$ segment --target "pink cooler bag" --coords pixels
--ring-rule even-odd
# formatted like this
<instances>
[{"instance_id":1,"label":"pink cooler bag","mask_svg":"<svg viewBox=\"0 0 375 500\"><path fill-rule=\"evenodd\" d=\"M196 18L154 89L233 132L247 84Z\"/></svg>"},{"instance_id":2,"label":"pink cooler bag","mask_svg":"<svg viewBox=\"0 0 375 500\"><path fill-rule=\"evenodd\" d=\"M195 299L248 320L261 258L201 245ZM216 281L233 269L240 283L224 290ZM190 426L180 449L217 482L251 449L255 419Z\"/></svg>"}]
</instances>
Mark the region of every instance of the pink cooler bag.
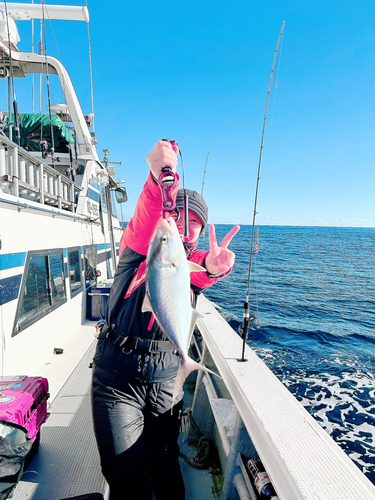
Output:
<instances>
[{"instance_id":1,"label":"pink cooler bag","mask_svg":"<svg viewBox=\"0 0 375 500\"><path fill-rule=\"evenodd\" d=\"M42 425L47 419L49 415L47 412L47 400L49 396L48 389L48 379L41 377L13 376L0 377L0 420L4 420L8 422L20 425L28 431L28 435L30 439L35 440Z\"/></svg>"}]
</instances>

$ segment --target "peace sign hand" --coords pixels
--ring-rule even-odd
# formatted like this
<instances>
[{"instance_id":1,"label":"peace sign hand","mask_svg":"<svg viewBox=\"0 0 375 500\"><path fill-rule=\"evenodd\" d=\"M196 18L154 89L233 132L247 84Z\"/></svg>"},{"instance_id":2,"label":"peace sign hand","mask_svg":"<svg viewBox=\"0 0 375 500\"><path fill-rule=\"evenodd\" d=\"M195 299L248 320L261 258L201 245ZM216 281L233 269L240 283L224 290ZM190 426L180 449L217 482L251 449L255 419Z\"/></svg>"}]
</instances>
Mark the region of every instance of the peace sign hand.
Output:
<instances>
[{"instance_id":1,"label":"peace sign hand","mask_svg":"<svg viewBox=\"0 0 375 500\"><path fill-rule=\"evenodd\" d=\"M212 223L209 228L209 238L210 250L205 261L205 266L208 272L213 275L226 273L230 269L232 268L235 260L235 254L227 248L233 238L241 228L237 225L231 229L227 235L223 238L222 243L218 245L216 237L215 227Z\"/></svg>"}]
</instances>

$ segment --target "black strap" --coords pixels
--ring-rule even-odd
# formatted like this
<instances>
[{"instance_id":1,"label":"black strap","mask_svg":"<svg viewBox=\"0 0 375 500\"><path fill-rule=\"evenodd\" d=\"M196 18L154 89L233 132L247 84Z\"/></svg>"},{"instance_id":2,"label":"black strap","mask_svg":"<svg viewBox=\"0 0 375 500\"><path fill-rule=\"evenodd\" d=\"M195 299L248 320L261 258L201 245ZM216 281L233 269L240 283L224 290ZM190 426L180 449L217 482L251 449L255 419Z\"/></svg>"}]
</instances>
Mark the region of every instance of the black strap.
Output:
<instances>
[{"instance_id":1,"label":"black strap","mask_svg":"<svg viewBox=\"0 0 375 500\"><path fill-rule=\"evenodd\" d=\"M133 351L144 352L172 352L176 350L172 343L168 340L164 341L160 340L142 339L138 337L130 336L126 337L116 332L112 332L112 334L110 337L113 344L118 347L122 349L124 353L129 353Z\"/></svg>"}]
</instances>

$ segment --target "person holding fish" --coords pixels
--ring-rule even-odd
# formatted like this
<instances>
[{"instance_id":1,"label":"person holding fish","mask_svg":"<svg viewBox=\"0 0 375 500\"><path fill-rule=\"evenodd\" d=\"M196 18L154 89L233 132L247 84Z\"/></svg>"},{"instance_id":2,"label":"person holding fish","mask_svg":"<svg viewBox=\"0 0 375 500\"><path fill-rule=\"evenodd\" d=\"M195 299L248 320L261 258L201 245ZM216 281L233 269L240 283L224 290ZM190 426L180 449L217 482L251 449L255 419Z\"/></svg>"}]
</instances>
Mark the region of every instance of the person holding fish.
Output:
<instances>
[{"instance_id":1,"label":"person holding fish","mask_svg":"<svg viewBox=\"0 0 375 500\"><path fill-rule=\"evenodd\" d=\"M93 366L92 407L95 434L101 459L102 472L110 487L110 500L136 499L141 500L185 500L185 489L178 459L179 455L178 437L183 404L183 383L190 372L197 369L209 371L187 356L191 334L199 314L195 309L196 299L200 292L228 275L234 265L235 254L227 247L240 228L236 225L218 245L213 224L209 228L210 251L197 250L198 240L208 223L208 209L203 196L192 190L178 190L179 177L176 172L178 148L177 142L158 141L146 159L151 171L138 200L134 215L125 230L120 243L120 258L108 302L105 324L100 333ZM166 174L170 183L168 203L176 202L177 211L165 211L162 180ZM188 192L188 214L184 213L183 191ZM186 216L188 221L188 234L184 236L184 222Z\"/></svg>"}]
</instances>

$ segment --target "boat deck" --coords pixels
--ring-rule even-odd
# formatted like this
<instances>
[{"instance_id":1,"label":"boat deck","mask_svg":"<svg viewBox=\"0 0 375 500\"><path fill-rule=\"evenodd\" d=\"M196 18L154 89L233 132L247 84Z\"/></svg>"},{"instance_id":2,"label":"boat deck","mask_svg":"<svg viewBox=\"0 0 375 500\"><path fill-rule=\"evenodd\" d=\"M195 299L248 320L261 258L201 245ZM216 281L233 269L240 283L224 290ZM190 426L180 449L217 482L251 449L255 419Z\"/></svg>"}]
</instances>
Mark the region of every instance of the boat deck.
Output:
<instances>
[{"instance_id":1,"label":"boat deck","mask_svg":"<svg viewBox=\"0 0 375 500\"><path fill-rule=\"evenodd\" d=\"M101 493L105 499L109 498L108 487L101 472L97 448L93 430L91 414L90 389L92 371L89 367L95 351L96 341L94 340L81 359L54 399L49 409L51 415L42 427L39 452L35 455L16 488L13 495L13 500L60 500L93 493ZM211 473L206 470L200 470L194 469L181 459L181 466L185 483L187 500L215 500L215 496ZM183 434L180 440L181 450L190 457L194 456L196 450L183 442Z\"/></svg>"},{"instance_id":2,"label":"boat deck","mask_svg":"<svg viewBox=\"0 0 375 500\"><path fill-rule=\"evenodd\" d=\"M34 457L16 489L13 500L57 500L97 492L105 495L106 483L101 473L98 453L92 427L90 395L91 371L89 367L93 357L95 346L94 341L62 388L50 407L50 416L42 427L39 451Z\"/></svg>"}]
</instances>

